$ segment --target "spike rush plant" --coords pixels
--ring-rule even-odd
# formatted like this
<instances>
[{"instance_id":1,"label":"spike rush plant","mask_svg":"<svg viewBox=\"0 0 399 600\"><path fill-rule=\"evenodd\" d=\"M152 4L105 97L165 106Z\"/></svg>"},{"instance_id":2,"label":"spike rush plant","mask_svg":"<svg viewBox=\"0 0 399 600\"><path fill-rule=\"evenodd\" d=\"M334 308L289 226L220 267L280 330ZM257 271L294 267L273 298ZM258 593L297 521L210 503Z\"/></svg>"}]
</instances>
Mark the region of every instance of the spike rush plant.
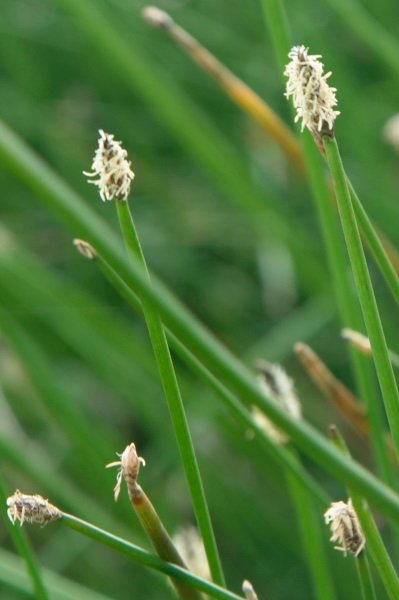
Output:
<instances>
[{"instance_id":1,"label":"spike rush plant","mask_svg":"<svg viewBox=\"0 0 399 600\"><path fill-rule=\"evenodd\" d=\"M5 472L0 473L0 497L14 553L0 550L0 589L40 599L125 600L126 597L255 600L398 600L397 553L399 548L399 393L393 367L398 367L395 336L389 336L389 349L382 323L388 304L378 302L365 253L368 248L395 301L399 303L398 252L374 226L361 204L340 157L338 124L348 110L318 55L302 44L291 47L282 3L262 0L271 33L270 42L280 62L270 103L278 105L278 73L295 114L288 124L249 86L176 22L179 11L195 23L186 6L174 9L176 20L157 7L145 7L144 20L167 37L134 19L140 35L116 31L115 20L129 8L104 3L59 0L67 27L79 27L83 47L90 47L105 71L107 109L100 102L96 109L105 123L113 123L128 147L134 147L134 166L118 135L101 128L90 170L82 172L98 193L87 185L85 202L18 134L0 121L0 163L65 224L76 248L89 262L67 250L67 260L83 275L81 287L65 275L60 241L51 266L29 251L5 227L0 230L0 323L5 364L0 369L0 454ZM197 107L204 89L211 96L219 85L233 102L255 121L236 130L217 97L220 128ZM161 71L148 49L154 54L177 43L214 81L194 80L194 70L180 82L174 71L186 68L172 49ZM261 22L238 4L223 15L223 30L207 17L215 45L237 26L235 9L253 34ZM71 157L67 142L62 155L75 165L77 179L92 153L85 144ZM210 189L180 160L171 137L213 183ZM308 222L319 219L330 272L328 276ZM377 56L395 69L399 51L388 35ZM317 210L296 206L304 180L308 180ZM67 124L70 106L87 92L77 87L57 108ZM111 474L103 468L115 448L126 448L107 466L119 469L113 496ZM136 113L108 84L119 77ZM331 416L349 425L351 454ZM87 123L86 140L93 143L95 110ZM266 161L261 134L269 137L272 157ZM47 227L47 216L29 224L29 236L38 225ZM350 27L373 26L373 19L361 18ZM177 295L154 272L161 272L178 289ZM337 344L346 344L350 360L346 365ZM394 120L384 129L394 147ZM101 564L93 578L91 562L96 555ZM51 239L36 245L54 251ZM42 36L42 44L55 44L55 37ZM33 485L38 494L19 491ZM112 229L112 220L118 225L121 236Z\"/></svg>"}]
</instances>

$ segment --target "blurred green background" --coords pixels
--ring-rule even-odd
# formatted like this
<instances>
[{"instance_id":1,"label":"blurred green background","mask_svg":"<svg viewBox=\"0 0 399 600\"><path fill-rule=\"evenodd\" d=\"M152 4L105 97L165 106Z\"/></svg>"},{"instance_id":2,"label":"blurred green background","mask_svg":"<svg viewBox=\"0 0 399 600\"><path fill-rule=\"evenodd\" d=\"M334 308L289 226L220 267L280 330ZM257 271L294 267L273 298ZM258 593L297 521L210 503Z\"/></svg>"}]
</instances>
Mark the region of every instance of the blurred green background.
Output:
<instances>
[{"instance_id":1,"label":"blurred green background","mask_svg":"<svg viewBox=\"0 0 399 600\"><path fill-rule=\"evenodd\" d=\"M90 169L100 127L124 142L136 174L130 202L148 264L227 346L252 366L258 357L283 364L295 382L308 420L324 431L332 421L341 427L356 458L373 469L369 449L356 438L310 382L291 351L296 340L307 341L349 386L353 386L316 213L309 188L274 144L163 32L150 29L140 14L145 2L118 0L1 0L0 45L0 115L106 220L118 228L115 207L101 202L94 186L88 186L81 171ZM148 464L139 479L171 532L194 521L188 491L145 326L90 263L77 254L71 243L77 232L67 230L20 181L1 168L0 293L1 331L0 451L9 494L17 487L27 493L40 493L62 508L150 548L124 496L113 504L114 474L102 469L133 440ZM261 598L301 600L311 598L311 587L297 525L281 470L230 416L215 397L176 358L176 365L229 587L238 593L244 577L250 579ZM322 55L339 100L336 132L347 171L369 215L394 244L398 245L398 154L383 138L384 123L399 110L398 74L340 18L331 1L293 0L285 5L295 44L309 45L311 53ZM257 92L290 124L289 108L259 0L161 0L157 3ZM41 565L117 600L170 598L174 595L163 578L57 525L41 530L29 528ZM370 266L390 348L397 351L397 309L375 267ZM366 1L360 4L389 34L396 35L399 7L394 0ZM329 548L329 555L337 576L338 598L352 598L353 563ZM306 460L306 464L336 500L344 499L344 489ZM13 548L3 524L0 530L2 548ZM38 362L29 370L21 347ZM26 597L5 587L1 598ZM79 424L70 416L60 406L77 410ZM84 459L87 446L92 452L92 463Z\"/></svg>"}]
</instances>

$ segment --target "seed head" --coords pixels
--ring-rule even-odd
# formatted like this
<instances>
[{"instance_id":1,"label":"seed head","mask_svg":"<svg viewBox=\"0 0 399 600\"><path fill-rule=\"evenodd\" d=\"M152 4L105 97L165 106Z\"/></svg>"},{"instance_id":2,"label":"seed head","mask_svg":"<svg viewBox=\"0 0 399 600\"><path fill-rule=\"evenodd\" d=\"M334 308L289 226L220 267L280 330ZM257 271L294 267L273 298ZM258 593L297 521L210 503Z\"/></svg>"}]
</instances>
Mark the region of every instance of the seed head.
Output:
<instances>
[{"instance_id":1,"label":"seed head","mask_svg":"<svg viewBox=\"0 0 399 600\"><path fill-rule=\"evenodd\" d=\"M189 569L191 571L203 579L210 581L212 580L210 572L207 558L203 542L197 528L193 526L188 526L182 527L173 535L173 543Z\"/></svg>"},{"instance_id":2,"label":"seed head","mask_svg":"<svg viewBox=\"0 0 399 600\"><path fill-rule=\"evenodd\" d=\"M25 521L39 524L43 526L49 523L60 519L62 515L61 511L56 507L51 504L45 499L39 495L29 495L23 494L17 489L13 496L9 497L7 500L7 514L12 523L15 524L19 519L21 527Z\"/></svg>"},{"instance_id":3,"label":"seed head","mask_svg":"<svg viewBox=\"0 0 399 600\"><path fill-rule=\"evenodd\" d=\"M137 454L136 448L134 443L127 446L122 454L117 454L120 460L107 464L106 469L115 466L119 466L120 469L117 475L117 481L114 491L115 502L117 501L120 493L122 478L125 479L129 489L133 488L136 484L140 468L141 465L145 466L145 460Z\"/></svg>"},{"instance_id":4,"label":"seed head","mask_svg":"<svg viewBox=\"0 0 399 600\"><path fill-rule=\"evenodd\" d=\"M288 78L285 95L288 99L292 95L294 106L297 111L295 122L302 118L302 132L306 125L318 142L325 135L333 137L333 127L336 116L341 113L332 109L338 104L335 95L336 89L329 86L326 80L330 77L331 72L323 74L324 65L318 60L322 55L309 55L306 46L294 46L288 55L291 60L286 67L284 73Z\"/></svg>"},{"instance_id":5,"label":"seed head","mask_svg":"<svg viewBox=\"0 0 399 600\"><path fill-rule=\"evenodd\" d=\"M348 328L344 328L341 332L342 337L350 342L359 350L366 355L371 356L372 352L371 344L369 338L359 332L353 330Z\"/></svg>"},{"instance_id":6,"label":"seed head","mask_svg":"<svg viewBox=\"0 0 399 600\"><path fill-rule=\"evenodd\" d=\"M294 389L294 385L292 380L281 366L277 364L271 364L263 360L258 360L257 363L259 373L257 378L259 386L266 396L272 400L281 408L296 420L300 420L302 415L302 407ZM258 407L253 407L252 414L255 422L265 430L269 437L279 444L287 443L289 439L286 434L275 426L264 414Z\"/></svg>"},{"instance_id":7,"label":"seed head","mask_svg":"<svg viewBox=\"0 0 399 600\"><path fill-rule=\"evenodd\" d=\"M258 600L258 597L252 585L248 580L244 580L242 587L246 600Z\"/></svg>"},{"instance_id":8,"label":"seed head","mask_svg":"<svg viewBox=\"0 0 399 600\"><path fill-rule=\"evenodd\" d=\"M168 29L173 23L172 18L165 12L156 7L152 6L146 6L142 11L142 16L151 26L163 29Z\"/></svg>"},{"instance_id":9,"label":"seed head","mask_svg":"<svg viewBox=\"0 0 399 600\"><path fill-rule=\"evenodd\" d=\"M127 151L122 148L121 143L114 140L114 136L106 133L103 130L99 130L100 136L92 167L92 172L82 172L89 177L100 177L95 180L89 180L89 183L96 185L99 189L100 196L103 201L115 199L120 200L126 200L130 192L131 183L135 176L133 172L130 168L131 162L127 160Z\"/></svg>"},{"instance_id":10,"label":"seed head","mask_svg":"<svg viewBox=\"0 0 399 600\"><path fill-rule=\"evenodd\" d=\"M74 245L81 254L90 260L94 260L97 256L97 253L95 249L87 242L83 240L76 238L72 241Z\"/></svg>"},{"instance_id":11,"label":"seed head","mask_svg":"<svg viewBox=\"0 0 399 600\"><path fill-rule=\"evenodd\" d=\"M385 141L392 145L395 150L399 152L399 114L395 114L386 122L383 129L383 133Z\"/></svg>"},{"instance_id":12,"label":"seed head","mask_svg":"<svg viewBox=\"0 0 399 600\"><path fill-rule=\"evenodd\" d=\"M331 534L330 542L338 542L341 546L335 546L335 549L342 551L346 557L348 551L352 552L356 557L361 554L365 547L366 541L363 533L356 513L353 507L351 499L346 503L342 501L333 503L324 515L326 524L330 524Z\"/></svg>"}]
</instances>

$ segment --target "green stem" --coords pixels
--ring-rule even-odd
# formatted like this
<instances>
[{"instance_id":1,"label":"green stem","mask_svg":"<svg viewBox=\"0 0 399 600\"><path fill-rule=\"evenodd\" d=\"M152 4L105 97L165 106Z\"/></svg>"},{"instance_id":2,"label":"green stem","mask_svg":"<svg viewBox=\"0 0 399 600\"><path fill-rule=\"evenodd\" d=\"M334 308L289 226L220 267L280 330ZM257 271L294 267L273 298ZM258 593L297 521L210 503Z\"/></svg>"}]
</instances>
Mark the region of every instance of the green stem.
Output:
<instances>
[{"instance_id":1,"label":"green stem","mask_svg":"<svg viewBox=\"0 0 399 600\"><path fill-rule=\"evenodd\" d=\"M358 224L380 270L386 281L396 302L399 306L399 279L398 274L394 268L375 230L356 193L349 179L347 179L350 194L354 210Z\"/></svg>"},{"instance_id":2,"label":"green stem","mask_svg":"<svg viewBox=\"0 0 399 600\"><path fill-rule=\"evenodd\" d=\"M217 600L243 600L243 598L223 588L202 579L179 566L166 562L157 556L149 553L141 548L97 527L74 516L66 513L62 513L61 523L74 530L119 552L131 557L137 562L147 567L165 574L190 586Z\"/></svg>"},{"instance_id":3,"label":"green stem","mask_svg":"<svg viewBox=\"0 0 399 600\"><path fill-rule=\"evenodd\" d=\"M306 134L302 137L305 149L305 156L314 197L317 207L334 287L337 303L343 326L359 330L363 326L358 303L355 297L352 284L349 278L348 261L343 242L336 211L331 199L331 194L326 182L325 174L321 167L321 162L319 153L310 135ZM393 465L386 450L385 439L385 427L383 411L380 405L376 400L375 381L370 371L367 359L351 347L349 351L359 395L366 404L370 425L373 447L375 451L376 462L381 475L390 486L394 488L396 479Z\"/></svg>"},{"instance_id":4,"label":"green stem","mask_svg":"<svg viewBox=\"0 0 399 600\"><path fill-rule=\"evenodd\" d=\"M356 560L356 564L361 586L362 592L363 600L376 600L376 597L370 569L368 560L366 555L363 552Z\"/></svg>"},{"instance_id":5,"label":"green stem","mask_svg":"<svg viewBox=\"0 0 399 600\"><path fill-rule=\"evenodd\" d=\"M143 301L143 311L152 343L172 421L187 479L200 532L202 536L211 574L214 582L223 586L225 582L209 511L198 465L173 364L168 345L163 325L159 314L150 303ZM131 260L140 264L146 275L147 280L150 284L148 271L135 226L127 201L116 201L119 220L128 253Z\"/></svg>"},{"instance_id":6,"label":"green stem","mask_svg":"<svg viewBox=\"0 0 399 600\"><path fill-rule=\"evenodd\" d=\"M284 6L281 0L262 0L265 18L268 24L268 29L270 34L277 59L277 63L281 66L284 66L287 60L287 56L291 46L290 41L291 36ZM281 74L284 73L282 69Z\"/></svg>"},{"instance_id":7,"label":"green stem","mask_svg":"<svg viewBox=\"0 0 399 600\"><path fill-rule=\"evenodd\" d=\"M365 501L352 494L352 501L366 537L367 547L369 548L370 554L382 580L390 600L397 600L399 597L399 579L385 546L370 510Z\"/></svg>"},{"instance_id":8,"label":"green stem","mask_svg":"<svg viewBox=\"0 0 399 600\"><path fill-rule=\"evenodd\" d=\"M18 552L23 559L30 577L35 594L35 598L38 600L50 600L49 595L44 584L40 569L32 548L27 538L26 534L19 525L12 525L7 516L4 517L7 524L7 528ZM2 507L6 506L7 495L5 489L2 475L0 472L0 503Z\"/></svg>"},{"instance_id":9,"label":"green stem","mask_svg":"<svg viewBox=\"0 0 399 600\"><path fill-rule=\"evenodd\" d=\"M344 233L358 294L369 338L371 343L378 378L397 455L399 451L399 394L390 359L369 273L353 208L345 174L335 139L324 137L324 144L327 159L331 172Z\"/></svg>"}]
</instances>

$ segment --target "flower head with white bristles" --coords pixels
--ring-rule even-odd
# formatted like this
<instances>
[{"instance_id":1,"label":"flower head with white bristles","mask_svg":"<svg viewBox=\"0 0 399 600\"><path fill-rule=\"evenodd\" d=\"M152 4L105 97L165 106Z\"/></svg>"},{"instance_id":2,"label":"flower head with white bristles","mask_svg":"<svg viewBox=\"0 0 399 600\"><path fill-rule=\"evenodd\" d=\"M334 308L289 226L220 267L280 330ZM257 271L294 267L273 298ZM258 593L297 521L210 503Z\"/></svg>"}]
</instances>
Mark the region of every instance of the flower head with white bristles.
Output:
<instances>
[{"instance_id":1,"label":"flower head with white bristles","mask_svg":"<svg viewBox=\"0 0 399 600\"><path fill-rule=\"evenodd\" d=\"M327 80L330 76L331 72L323 74L324 66L319 60L320 55L309 55L306 47L302 45L293 47L288 55L291 60L286 67L284 73L288 78L285 95L288 99L292 95L294 106L297 111L295 122L302 118L302 132L306 125L317 140L324 135L332 137L335 119L340 112L332 109L338 103L335 95L336 89L328 85Z\"/></svg>"},{"instance_id":2,"label":"flower head with white bristles","mask_svg":"<svg viewBox=\"0 0 399 600\"><path fill-rule=\"evenodd\" d=\"M350 498L347 503L341 501L332 503L329 509L325 512L324 516L326 524L330 524L331 534L330 542L338 542L341 546L335 546L335 549L343 551L346 557L348 550L357 557L362 553L365 547L366 541L357 516Z\"/></svg>"},{"instance_id":3,"label":"flower head with white bristles","mask_svg":"<svg viewBox=\"0 0 399 600\"><path fill-rule=\"evenodd\" d=\"M21 493L18 489L14 494L7 499L7 514L13 525L18 520L22 526L25 521L39 524L43 526L50 522L60 519L62 515L61 511L40 495L30 495Z\"/></svg>"},{"instance_id":4,"label":"flower head with white bristles","mask_svg":"<svg viewBox=\"0 0 399 600\"><path fill-rule=\"evenodd\" d=\"M96 185L99 189L100 196L103 201L116 199L119 200L126 200L130 192L131 183L135 176L133 172L130 168L131 162L127 160L127 151L123 149L120 142L114 140L114 135L105 133L103 130L99 130L100 136L92 167L92 172L82 172L89 177L100 177L94 180L89 180L89 183Z\"/></svg>"}]
</instances>

